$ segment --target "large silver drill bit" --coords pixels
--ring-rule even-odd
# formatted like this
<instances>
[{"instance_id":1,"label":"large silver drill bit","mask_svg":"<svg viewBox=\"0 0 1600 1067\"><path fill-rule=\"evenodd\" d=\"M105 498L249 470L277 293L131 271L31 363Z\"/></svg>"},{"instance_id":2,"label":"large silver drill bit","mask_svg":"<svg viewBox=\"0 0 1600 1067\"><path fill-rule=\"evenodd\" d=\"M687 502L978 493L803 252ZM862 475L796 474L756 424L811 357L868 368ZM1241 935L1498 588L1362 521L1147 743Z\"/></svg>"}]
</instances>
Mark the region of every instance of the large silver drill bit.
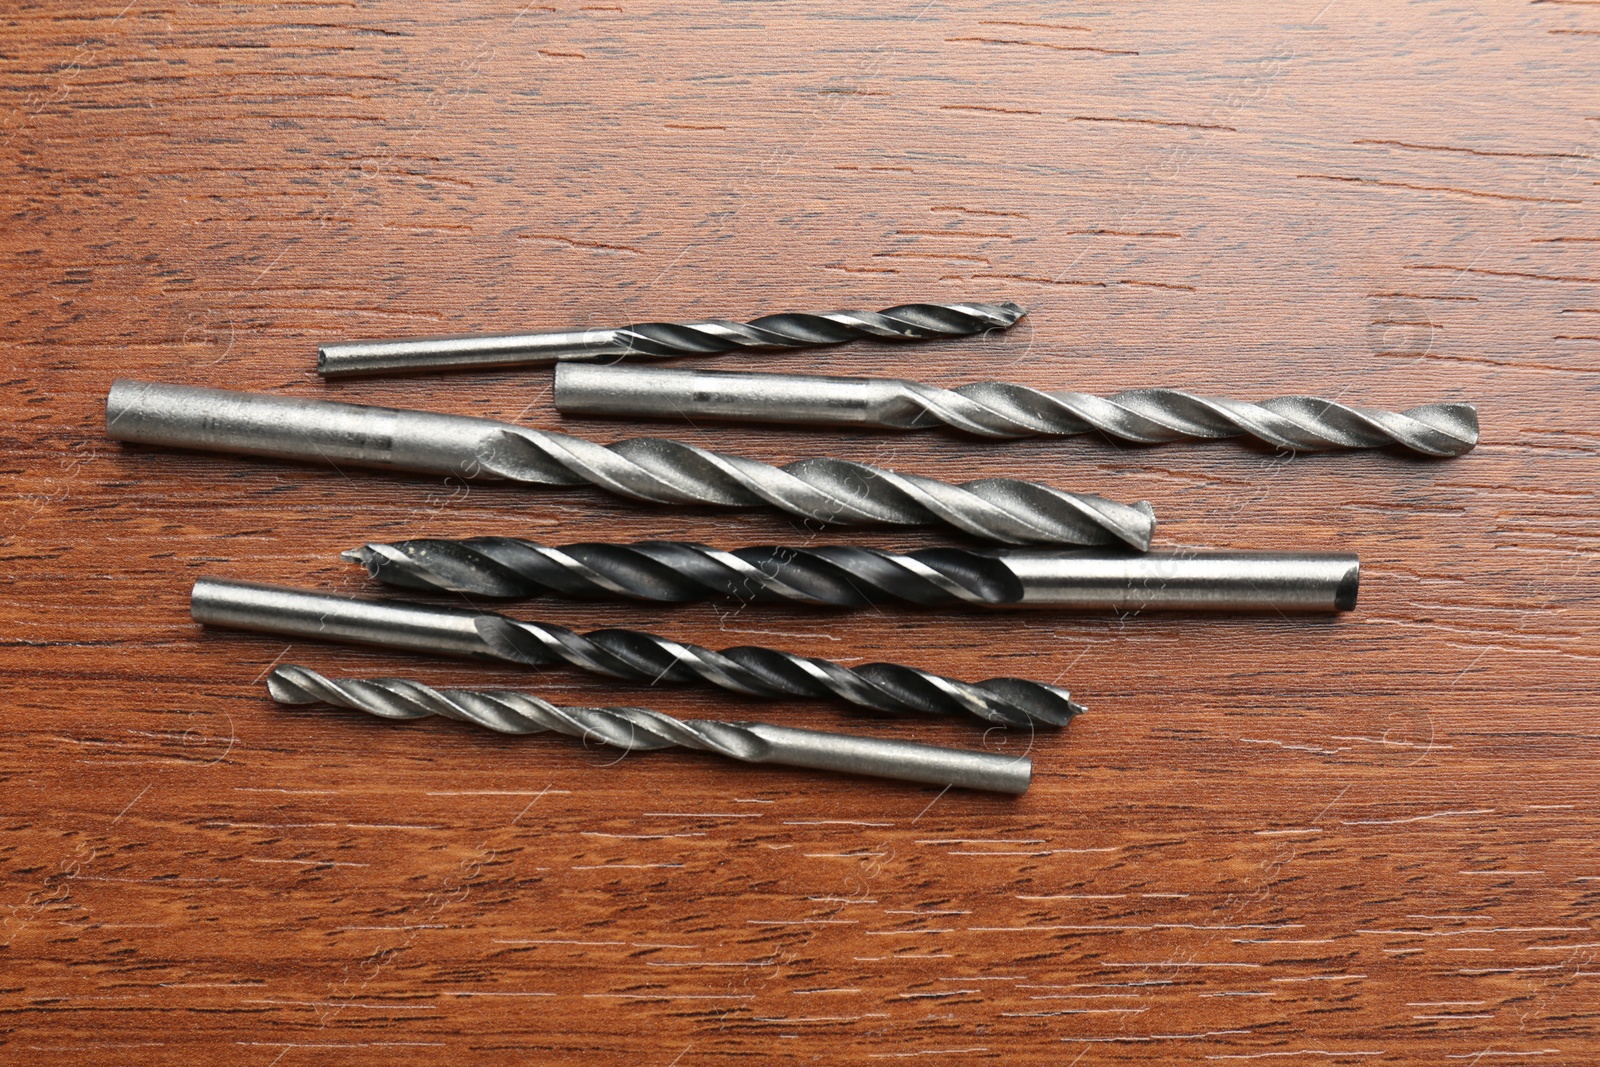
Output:
<instances>
[{"instance_id":1,"label":"large silver drill bit","mask_svg":"<svg viewBox=\"0 0 1600 1067\"><path fill-rule=\"evenodd\" d=\"M520 735L553 732L631 751L648 751L675 747L710 752L745 762L778 764L936 785L1020 794L1029 786L1032 761L1023 757L784 727L763 723L678 719L656 711L633 707L558 707L529 694L513 691L439 690L407 679L387 678L333 680L301 666L287 665L275 668L266 680L270 696L279 703L290 705L324 703L393 720L412 720L435 716L467 722L505 734Z\"/></svg>"},{"instance_id":2,"label":"large silver drill bit","mask_svg":"<svg viewBox=\"0 0 1600 1067\"><path fill-rule=\"evenodd\" d=\"M985 540L1012 543L1123 544L1143 551L1149 544L1155 521L1147 503L1130 506L1015 479L983 479L957 485L840 459L805 459L779 467L670 440L639 438L603 445L581 438L479 418L128 380L115 381L106 399L107 434L121 441L379 467L471 478L501 479L544 485L589 485L632 499L675 505L769 506L822 523L944 524Z\"/></svg>"},{"instance_id":3,"label":"large silver drill bit","mask_svg":"<svg viewBox=\"0 0 1600 1067\"><path fill-rule=\"evenodd\" d=\"M1019 305L1008 303L905 304L875 312L851 310L767 315L745 323L719 319L680 323L656 322L578 331L360 341L321 345L318 351L318 373L330 377L624 358L654 359L756 349L793 349L833 345L855 340L916 341L967 336L1014 325L1026 312Z\"/></svg>"},{"instance_id":4,"label":"large silver drill bit","mask_svg":"<svg viewBox=\"0 0 1600 1067\"><path fill-rule=\"evenodd\" d=\"M740 646L717 651L635 630L604 629L582 634L558 625L517 620L502 615L406 602L363 599L247 582L202 578L192 588L191 615L204 624L291 636L467 657L490 658L525 666L570 665L578 669L640 683L698 683L766 699L832 699L886 713L970 715L1001 725L1062 725L1082 709L1059 687L1015 678L994 678L971 684L899 664L875 662L849 668L835 662L757 646Z\"/></svg>"},{"instance_id":5,"label":"large silver drill bit","mask_svg":"<svg viewBox=\"0 0 1600 1067\"><path fill-rule=\"evenodd\" d=\"M1043 391L1016 384L984 381L947 390L908 380L591 366L558 367L554 400L561 413L725 419L763 422L919 429L942 425L990 438L1081 434L1096 431L1124 441L1146 444L1249 436L1283 450L1307 451L1398 446L1430 456L1458 456L1472 449L1479 439L1476 409L1465 403L1430 404L1399 412L1353 406L1311 396L1286 396L1253 403L1160 388L1127 390L1105 397L1070 391Z\"/></svg>"},{"instance_id":6,"label":"large silver drill bit","mask_svg":"<svg viewBox=\"0 0 1600 1067\"><path fill-rule=\"evenodd\" d=\"M677 603L717 598L761 603L780 602L851 608L896 601L928 607L977 606L1132 611L1151 610L1311 612L1348 611L1354 607L1359 585L1359 560L1354 554L1173 550L1137 555L1092 550L932 548L900 553L856 546L754 547L726 551L691 542L585 543L551 546L506 536L455 540L425 539L369 544L342 553L382 582L405 588L496 597L531 597L551 594L584 599L628 599Z\"/></svg>"}]
</instances>

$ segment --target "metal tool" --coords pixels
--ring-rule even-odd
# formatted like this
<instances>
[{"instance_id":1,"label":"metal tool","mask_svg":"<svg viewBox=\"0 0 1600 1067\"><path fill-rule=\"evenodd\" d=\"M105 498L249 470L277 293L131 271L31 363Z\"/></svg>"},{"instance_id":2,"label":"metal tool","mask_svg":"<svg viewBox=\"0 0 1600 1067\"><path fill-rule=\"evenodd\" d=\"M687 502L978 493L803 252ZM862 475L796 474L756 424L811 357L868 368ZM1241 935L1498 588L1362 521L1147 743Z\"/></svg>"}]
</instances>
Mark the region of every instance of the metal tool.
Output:
<instances>
[{"instance_id":1,"label":"metal tool","mask_svg":"<svg viewBox=\"0 0 1600 1067\"><path fill-rule=\"evenodd\" d=\"M995 678L970 684L899 664L871 663L853 667L758 646L741 646L718 651L634 630L604 629L581 634L561 626L512 619L505 616L401 601L368 600L240 581L202 578L192 587L192 618L205 624L291 636L458 656L495 659L526 666L570 665L586 671L647 684L662 682L700 683L766 699L833 699L887 713L969 714L1001 725L1062 725L1082 709L1059 687L1015 678Z\"/></svg>"},{"instance_id":2,"label":"metal tool","mask_svg":"<svg viewBox=\"0 0 1600 1067\"><path fill-rule=\"evenodd\" d=\"M1479 439L1476 409L1464 403L1431 404L1396 413L1307 396L1279 397L1256 403L1201 396L1173 389L1135 389L1104 397L1068 391L1047 392L1015 384L982 382L946 390L907 380L572 365L556 368L555 405L564 414L648 416L916 429L943 425L986 437L1011 438L1035 435L1072 435L1098 431L1119 440L1144 444L1249 436L1281 449L1303 451L1399 446L1431 456L1458 456L1472 449Z\"/></svg>"},{"instance_id":3,"label":"metal tool","mask_svg":"<svg viewBox=\"0 0 1600 1067\"><path fill-rule=\"evenodd\" d=\"M505 734L522 735L553 732L636 752L676 747L711 752L744 762L777 764L913 782L1016 794L1026 792L1031 776L1031 761L1025 756L1014 756L776 726L767 723L677 719L656 711L632 707L558 707L529 694L513 691L438 690L410 680L391 678L332 680L307 668L289 665L276 667L266 680L270 695L279 703L293 705L324 703L393 720L412 720L435 716L464 721Z\"/></svg>"},{"instance_id":4,"label":"metal tool","mask_svg":"<svg viewBox=\"0 0 1600 1067\"><path fill-rule=\"evenodd\" d=\"M1009 303L910 303L875 312L854 310L766 315L745 323L719 319L682 323L643 323L621 327L577 331L348 342L319 346L318 372L327 377L552 363L559 361L711 355L746 349L793 349L833 345L855 340L916 341L967 336L1014 325L1026 312L1019 305Z\"/></svg>"},{"instance_id":5,"label":"metal tool","mask_svg":"<svg viewBox=\"0 0 1600 1067\"><path fill-rule=\"evenodd\" d=\"M551 485L589 485L633 499L676 505L769 506L822 523L944 524L986 540L1013 543L1123 544L1141 550L1148 547L1155 522L1148 503L1130 506L1015 479L984 479L957 485L840 459L810 458L778 467L665 439L636 438L609 445L486 419L118 379L106 397L107 435L121 441L379 467L418 472Z\"/></svg>"},{"instance_id":6,"label":"metal tool","mask_svg":"<svg viewBox=\"0 0 1600 1067\"><path fill-rule=\"evenodd\" d=\"M898 601L929 607L974 606L1117 610L1333 612L1353 609L1359 586L1359 560L1354 554L1195 551L1182 550L1133 555L1091 550L934 548L898 553L853 546L753 547L727 551L689 542L585 543L551 546L505 536L456 540L421 539L365 545L342 553L382 582L404 588L499 597L531 597L549 594L588 599L630 599L676 603L718 598L852 608Z\"/></svg>"}]
</instances>

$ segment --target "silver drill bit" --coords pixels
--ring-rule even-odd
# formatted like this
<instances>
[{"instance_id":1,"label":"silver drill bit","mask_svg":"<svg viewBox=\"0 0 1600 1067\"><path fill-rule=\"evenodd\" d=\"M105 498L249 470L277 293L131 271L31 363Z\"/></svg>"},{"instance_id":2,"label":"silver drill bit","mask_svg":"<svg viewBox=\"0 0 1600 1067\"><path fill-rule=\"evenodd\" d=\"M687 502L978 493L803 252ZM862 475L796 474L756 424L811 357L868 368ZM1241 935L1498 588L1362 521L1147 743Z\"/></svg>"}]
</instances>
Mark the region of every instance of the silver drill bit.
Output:
<instances>
[{"instance_id":1,"label":"silver drill bit","mask_svg":"<svg viewBox=\"0 0 1600 1067\"><path fill-rule=\"evenodd\" d=\"M1359 585L1359 560L1354 554L1195 551L1181 550L1134 555L1091 550L934 548L898 553L856 546L754 547L726 551L689 542L585 543L551 546L506 536L455 540L425 539L370 544L342 553L380 581L403 588L507 598L554 595L585 599L625 599L677 603L719 598L762 603L780 602L851 608L897 601L927 607L974 606L1116 610L1335 612L1354 608Z\"/></svg>"},{"instance_id":2,"label":"silver drill bit","mask_svg":"<svg viewBox=\"0 0 1600 1067\"><path fill-rule=\"evenodd\" d=\"M200 623L266 633L458 656L495 659L525 666L569 665L589 672L641 683L698 683L766 699L832 699L886 713L969 715L1002 725L1062 725L1082 709L1059 687L1015 678L995 678L971 684L899 664L870 663L854 667L758 646L741 646L718 651L634 630L604 629L582 634L554 624L516 620L502 615L405 602L362 599L247 582L202 578L192 587L191 614Z\"/></svg>"},{"instance_id":3,"label":"silver drill bit","mask_svg":"<svg viewBox=\"0 0 1600 1067\"><path fill-rule=\"evenodd\" d=\"M1014 756L776 726L765 723L678 719L653 710L631 707L558 707L531 695L514 691L439 690L405 679L389 678L333 680L301 666L277 666L266 681L272 699L287 706L320 703L366 712L389 720L412 720L435 716L467 722L505 734L522 735L553 732L631 751L649 751L675 747L709 752L750 763L769 763L936 785L1018 794L1028 789L1032 762L1025 756Z\"/></svg>"},{"instance_id":4,"label":"silver drill bit","mask_svg":"<svg viewBox=\"0 0 1600 1067\"><path fill-rule=\"evenodd\" d=\"M833 345L856 340L917 341L968 336L996 329L1008 329L1026 313L1018 304L1006 303L905 304L875 312L851 310L767 315L745 323L719 319L682 323L651 323L577 331L344 342L319 346L318 372L328 378L362 375L625 358L655 359L696 355L712 355L746 349L794 349Z\"/></svg>"},{"instance_id":5,"label":"silver drill bit","mask_svg":"<svg viewBox=\"0 0 1600 1067\"><path fill-rule=\"evenodd\" d=\"M106 399L106 431L111 438L130 442L387 468L468 478L501 479L542 485L590 485L627 498L674 505L769 506L821 523L944 524L985 540L1012 543L1121 544L1143 551L1149 545L1155 522L1148 504L1127 505L1014 479L983 479L957 485L840 459L808 458L779 467L670 440L639 437L605 446L582 438L479 418L137 381L115 381Z\"/></svg>"},{"instance_id":6,"label":"silver drill bit","mask_svg":"<svg viewBox=\"0 0 1600 1067\"><path fill-rule=\"evenodd\" d=\"M1249 436L1283 450L1307 451L1400 446L1430 456L1457 456L1471 450L1479 440L1476 409L1464 403L1431 404L1399 412L1352 406L1310 396L1279 397L1255 403L1196 395L1173 389L1134 389L1103 397L1068 391L1043 391L1016 384L981 382L947 390L908 380L573 365L556 368L556 409L565 414L649 416L916 429L942 425L990 438L1080 434L1098 431L1119 440L1144 444Z\"/></svg>"}]
</instances>

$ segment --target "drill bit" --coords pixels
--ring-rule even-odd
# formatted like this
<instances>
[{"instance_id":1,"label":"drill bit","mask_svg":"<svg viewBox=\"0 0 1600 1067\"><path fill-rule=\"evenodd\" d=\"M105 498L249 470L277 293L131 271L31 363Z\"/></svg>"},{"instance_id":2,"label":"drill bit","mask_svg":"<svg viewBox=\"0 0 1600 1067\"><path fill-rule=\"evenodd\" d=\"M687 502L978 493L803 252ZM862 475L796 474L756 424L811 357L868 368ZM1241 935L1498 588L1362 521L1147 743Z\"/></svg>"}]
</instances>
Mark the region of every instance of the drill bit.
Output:
<instances>
[{"instance_id":1,"label":"drill bit","mask_svg":"<svg viewBox=\"0 0 1600 1067\"><path fill-rule=\"evenodd\" d=\"M327 377L625 358L655 359L756 349L791 349L835 345L854 340L915 341L968 336L994 329L1008 329L1026 313L1017 303L904 304L876 312L854 310L766 315L745 323L718 319L684 323L643 323L621 327L579 331L346 342L318 347L318 372Z\"/></svg>"},{"instance_id":2,"label":"drill bit","mask_svg":"<svg viewBox=\"0 0 1600 1067\"><path fill-rule=\"evenodd\" d=\"M1147 503L1131 506L1016 479L982 479L958 485L834 458L803 459L780 467L664 439L634 438L609 445L486 419L118 379L106 398L107 435L121 441L252 454L546 485L590 485L631 499L678 505L769 506L822 523L945 524L982 539L1010 543L1122 544L1140 550L1148 548L1155 521Z\"/></svg>"},{"instance_id":3,"label":"drill bit","mask_svg":"<svg viewBox=\"0 0 1600 1067\"><path fill-rule=\"evenodd\" d=\"M1026 790L1032 772L1029 758L783 727L765 723L678 719L656 711L633 707L558 707L529 694L512 691L439 690L407 679L390 678L333 680L301 666L286 665L275 668L267 679L268 692L277 703L292 705L323 703L395 720L412 720L435 716L467 722L504 734L519 735L553 732L630 751L648 751L675 747L709 752L750 763L768 763L850 773L913 782L1019 794Z\"/></svg>"},{"instance_id":4,"label":"drill bit","mask_svg":"<svg viewBox=\"0 0 1600 1067\"><path fill-rule=\"evenodd\" d=\"M604 629L582 634L561 626L410 602L368 600L239 581L202 578L192 588L191 613L196 622L268 633L499 660L530 667L564 664L594 673L646 684L661 682L699 683L765 699L832 699L890 714L971 715L999 725L1063 725L1082 709L1059 687L1015 678L994 678L971 684L896 663L870 663L854 667L764 647L740 646L717 651L634 630Z\"/></svg>"},{"instance_id":5,"label":"drill bit","mask_svg":"<svg viewBox=\"0 0 1600 1067\"><path fill-rule=\"evenodd\" d=\"M896 553L857 546L753 547L726 551L693 542L651 541L630 544L584 543L550 546L510 537L480 537L458 540L423 539L368 544L341 554L383 583L404 588L495 597L532 597L550 594L583 599L629 599L673 603L715 599L852 608L898 601L925 607L967 606L1139 610L1318 612L1346 611L1354 608L1359 584L1359 560L1351 553L1161 551L1135 556L1117 552L1038 549L975 550L938 548Z\"/></svg>"},{"instance_id":6,"label":"drill bit","mask_svg":"<svg viewBox=\"0 0 1600 1067\"><path fill-rule=\"evenodd\" d=\"M1280 449L1296 451L1398 447L1435 457L1457 456L1471 450L1479 440L1476 409L1464 403L1429 404L1397 413L1307 396L1287 396L1251 403L1161 388L1127 390L1107 397L1067 391L1044 391L1014 384L984 381L947 390L908 380L677 370L631 367L563 366L556 371L555 405L563 414L636 415L916 429L942 425L990 438L1080 434L1096 431L1120 440L1143 444L1249 436Z\"/></svg>"}]
</instances>

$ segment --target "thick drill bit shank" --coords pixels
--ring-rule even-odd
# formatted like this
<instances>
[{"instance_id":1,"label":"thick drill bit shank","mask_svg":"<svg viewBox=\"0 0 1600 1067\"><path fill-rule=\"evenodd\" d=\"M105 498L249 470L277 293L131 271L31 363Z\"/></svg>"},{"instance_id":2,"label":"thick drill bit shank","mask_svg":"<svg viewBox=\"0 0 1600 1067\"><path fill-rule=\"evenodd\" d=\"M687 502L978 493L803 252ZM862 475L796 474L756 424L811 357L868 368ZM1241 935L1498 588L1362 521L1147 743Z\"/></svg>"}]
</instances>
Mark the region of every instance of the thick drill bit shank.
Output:
<instances>
[{"instance_id":1,"label":"thick drill bit shank","mask_svg":"<svg viewBox=\"0 0 1600 1067\"><path fill-rule=\"evenodd\" d=\"M856 340L917 341L967 336L1014 325L1025 313L1019 305L1008 303L905 304L874 312L852 310L768 315L744 323L720 319L680 323L651 322L620 327L578 331L345 342L318 347L318 372L328 377L626 358L656 359L695 355L712 355L741 350L794 349L834 345Z\"/></svg>"},{"instance_id":2,"label":"thick drill bit shank","mask_svg":"<svg viewBox=\"0 0 1600 1067\"><path fill-rule=\"evenodd\" d=\"M840 459L812 458L775 466L666 439L635 438L604 446L581 438L477 418L119 379L107 394L107 435L123 441L411 471L547 485L588 485L632 499L672 505L769 506L821 523L944 524L985 540L1015 543L1120 544L1142 550L1148 547L1155 521L1147 503L1130 506L1015 479L983 479L957 485Z\"/></svg>"},{"instance_id":3,"label":"thick drill bit shank","mask_svg":"<svg viewBox=\"0 0 1600 1067\"><path fill-rule=\"evenodd\" d=\"M937 548L897 553L855 546L755 547L726 551L693 542L653 541L630 544L584 543L554 546L503 536L458 540L416 539L391 544L371 543L342 554L382 582L404 588L495 597L532 597L550 594L583 599L627 599L674 603L713 599L853 608L896 602L939 608L959 606L1139 610L1329 612L1353 609L1359 585L1359 560L1351 553L1164 551L1138 555L1090 550Z\"/></svg>"},{"instance_id":4,"label":"thick drill bit shank","mask_svg":"<svg viewBox=\"0 0 1600 1067\"><path fill-rule=\"evenodd\" d=\"M1061 725L1082 709L1056 686L1013 678L995 678L971 684L899 664L871 663L854 667L759 646L739 646L718 651L638 631L605 628L584 634L553 624L516 620L505 616L405 602L361 599L245 582L202 578L192 587L191 614L200 623L268 633L452 655L495 659L530 667L561 665L644 684L667 682L702 684L765 699L832 699L886 713L968 715L1004 725Z\"/></svg>"},{"instance_id":5,"label":"thick drill bit shank","mask_svg":"<svg viewBox=\"0 0 1600 1067\"><path fill-rule=\"evenodd\" d=\"M982 382L947 390L904 379L874 379L627 367L574 366L557 368L555 398L561 413L722 419L803 424L871 426L907 430L943 426L990 438L1081 434L1097 431L1118 440L1146 444L1247 436L1281 449L1298 451L1398 447L1431 456L1458 456L1472 449L1479 439L1476 409L1463 403L1430 404L1400 412L1353 406L1311 396L1286 396L1252 403L1158 388L1128 390L1106 397L1067 391L1043 391L1012 383Z\"/></svg>"},{"instance_id":6,"label":"thick drill bit shank","mask_svg":"<svg viewBox=\"0 0 1600 1067\"><path fill-rule=\"evenodd\" d=\"M323 703L395 720L412 720L435 716L471 723L503 734L523 735L551 732L632 752L679 748L710 752L745 762L778 764L922 783L1019 794L1026 790L1032 773L1029 758L782 727L763 723L678 719L653 710L631 707L559 707L529 694L511 691L438 690L410 680L391 678L333 680L301 666L286 665L275 668L266 680L270 695L279 703L291 705Z\"/></svg>"}]
</instances>

